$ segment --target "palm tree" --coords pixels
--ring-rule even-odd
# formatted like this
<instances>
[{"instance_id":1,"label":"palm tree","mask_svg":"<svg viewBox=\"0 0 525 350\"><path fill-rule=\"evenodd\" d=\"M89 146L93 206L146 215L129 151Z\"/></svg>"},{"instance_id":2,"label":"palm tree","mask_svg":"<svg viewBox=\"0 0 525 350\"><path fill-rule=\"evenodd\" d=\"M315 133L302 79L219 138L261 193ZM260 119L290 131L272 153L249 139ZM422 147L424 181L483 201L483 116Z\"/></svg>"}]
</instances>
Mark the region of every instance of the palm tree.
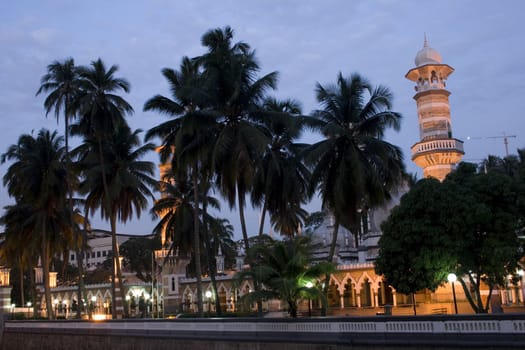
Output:
<instances>
[{"instance_id":1,"label":"palm tree","mask_svg":"<svg viewBox=\"0 0 525 350\"><path fill-rule=\"evenodd\" d=\"M391 197L389 191L402 181L404 170L402 153L399 148L383 140L384 133L389 128L399 129L401 114L390 111L392 95L385 86L372 87L369 82L356 73L349 78L344 78L340 72L336 84L325 87L317 83L317 99L323 108L313 112L320 122L320 130L326 138L308 147L307 159L313 167L311 187L320 191L323 207L330 209L335 219L334 230L328 259L333 260L338 228L340 224L351 230L355 227L358 221L358 211L366 205L372 207L383 203Z\"/></svg>"},{"instance_id":2,"label":"palm tree","mask_svg":"<svg viewBox=\"0 0 525 350\"><path fill-rule=\"evenodd\" d=\"M202 87L203 81L199 63L183 56L179 71L166 68L161 71L168 81L173 97L171 99L158 94L146 102L143 110L154 110L168 115L173 119L149 130L146 135L146 139L156 136L162 139L160 150L161 161L164 163L171 159L171 170L176 172L175 177L186 180L189 175L193 186L193 230L194 256L197 284L197 303L199 315L203 315L202 285L202 271L200 259L200 230L199 207L200 203L199 196L199 176L209 178L209 168L208 163L210 146L214 137L208 131L213 131L214 119L206 114L201 112L205 105L206 92Z\"/></svg>"},{"instance_id":3,"label":"palm tree","mask_svg":"<svg viewBox=\"0 0 525 350\"><path fill-rule=\"evenodd\" d=\"M80 93L79 74L79 68L75 66L74 58L67 58L63 62L55 61L47 66L47 73L41 79L41 85L36 94L39 95L40 93L49 92L44 102L44 106L46 111L46 117L53 109L58 122L62 110L63 110L65 127L64 128L66 157L69 149L69 121L75 118L75 103Z\"/></svg>"},{"instance_id":4,"label":"palm tree","mask_svg":"<svg viewBox=\"0 0 525 350\"><path fill-rule=\"evenodd\" d=\"M323 293L317 288L310 286L309 282L313 284L320 278L334 270L334 264L327 262L311 264L311 258L314 247L309 236L303 235L280 241L270 240L270 244L255 244L248 253L252 263L249 270L238 273L236 277L239 281L250 277L266 288L253 291L243 297L245 302L249 303L265 298L269 299L276 298L286 302L288 306L288 311L291 317L297 317L298 301L304 298L320 298L324 305L327 301Z\"/></svg>"},{"instance_id":5,"label":"palm tree","mask_svg":"<svg viewBox=\"0 0 525 350\"><path fill-rule=\"evenodd\" d=\"M63 62L55 61L47 66L47 72L41 79L41 85L36 94L39 95L40 93L49 92L44 102L44 106L46 111L46 117L53 109L58 123L61 112L63 109L65 145L65 159L67 172L69 176L68 187L69 210L71 211L71 217L73 217L73 189L76 182L71 172L69 154L69 122L75 118L75 104L80 94L80 83L79 68L75 66L74 58L67 58ZM81 264L79 267L79 279L78 300L81 300L81 281L83 273ZM80 240L82 237L78 232L74 233ZM77 312L77 317L80 318L80 307ZM75 223L71 223L72 228Z\"/></svg>"},{"instance_id":6,"label":"palm tree","mask_svg":"<svg viewBox=\"0 0 525 350\"><path fill-rule=\"evenodd\" d=\"M71 237L72 230L71 225L70 211L66 208L67 188L67 175L64 157L63 138L57 136L57 133L41 129L36 138L27 134L20 136L17 144L11 145L1 158L2 163L8 160L14 160L5 174L3 180L10 196L15 198L19 210L23 210L26 217L20 228L24 232L30 232L37 235L34 239L40 243L44 278L45 297L48 317L53 318L49 280L50 258L54 253L63 249L64 237Z\"/></svg>"},{"instance_id":7,"label":"palm tree","mask_svg":"<svg viewBox=\"0 0 525 350\"><path fill-rule=\"evenodd\" d=\"M119 91L129 92L129 84L125 79L115 77L114 75L118 68L115 64L108 69L100 57L97 61L92 61L90 67L83 67L79 69L81 94L78 98L77 107L79 118L75 133L90 137L97 141L99 169L101 173L101 179L104 191L104 202L100 204L106 213L111 213L111 195L106 176L103 141L106 138L111 136L121 126L127 126L124 116L133 112L132 106L120 96L113 93ZM113 281L119 273L118 250L115 232L112 236L112 251L116 266ZM115 293L113 293L113 301L115 301ZM113 316L117 317L114 311Z\"/></svg>"},{"instance_id":8,"label":"palm tree","mask_svg":"<svg viewBox=\"0 0 525 350\"><path fill-rule=\"evenodd\" d=\"M0 223L5 227L0 248L0 258L3 264L10 266L19 266L19 275L20 293L21 297L20 304L25 306L24 294L24 272L30 270L37 265L34 257L39 255L40 248L37 240L32 239L32 233L25 223L28 217L32 214L27 206L22 204L9 205L4 207L4 213L0 219Z\"/></svg>"},{"instance_id":9,"label":"palm tree","mask_svg":"<svg viewBox=\"0 0 525 350\"><path fill-rule=\"evenodd\" d=\"M244 216L245 198L246 194L251 191L255 173L254 167L268 142L269 135L255 118L256 114L261 111L261 105L267 90L276 88L277 72L273 72L257 79L257 74L260 68L255 57L255 52L251 50L249 45L242 42L232 43L234 31L228 26L222 29L213 29L204 34L201 41L208 51L204 55L197 57L196 61L202 64L206 87L209 92L210 108L217 122L215 142L212 157L212 169L216 176L217 185L227 200L231 208L237 203L245 248L249 248L248 235Z\"/></svg>"},{"instance_id":10,"label":"palm tree","mask_svg":"<svg viewBox=\"0 0 525 350\"><path fill-rule=\"evenodd\" d=\"M300 117L301 111L299 103L293 100L280 101L273 99L265 99L263 106L265 119L260 120L271 136L270 142L257 165L253 189L251 194L252 204L262 206L259 230L260 237L263 233L266 212L270 213L272 224L277 231L284 235L290 236L297 233L307 214L301 207L309 198L308 187L310 173L300 157L301 153L307 145L294 142L302 136L304 117Z\"/></svg>"},{"instance_id":11,"label":"palm tree","mask_svg":"<svg viewBox=\"0 0 525 350\"><path fill-rule=\"evenodd\" d=\"M206 261L208 266L208 272L212 278L215 291L215 265L210 258L218 248L217 238L225 244L227 237L231 237L231 227L208 214L205 208L197 210L198 223L201 236L198 241L200 246L198 251L199 255L195 254L194 217L195 210L194 187L187 176L173 169L163 177L160 186L164 195L155 204L151 211L153 217L162 217L153 232L158 235L164 234L171 243L168 255L181 255L185 254L193 257L191 266L197 275L197 264L202 265L202 260ZM200 198L213 208L219 209L219 202L214 198L207 195L207 191L202 191ZM201 250L205 252L204 257L200 254Z\"/></svg>"},{"instance_id":12,"label":"palm tree","mask_svg":"<svg viewBox=\"0 0 525 350\"><path fill-rule=\"evenodd\" d=\"M148 199L153 199L152 189L157 187L157 181L151 177L154 175L154 166L152 162L139 160L147 153L154 150L154 145L149 143L142 146L139 139L140 129L133 132L126 126L122 125L102 142L102 153L98 148L99 141L87 138L77 151L80 157L80 162L84 165L82 174L83 180L80 187L80 192L86 194L85 205L93 216L94 211L100 208L101 218L109 220L111 229L113 252L113 286L117 280L123 301L125 290L124 292L118 249L116 242L116 229L117 219L121 222L127 222L135 215L140 218L142 210L146 209L149 205ZM113 316L116 317L116 309L119 305L115 304L116 295L113 295ZM104 167L97 161L101 152L104 159ZM108 195L103 186L104 178L110 191ZM124 310L126 317L128 310Z\"/></svg>"},{"instance_id":13,"label":"palm tree","mask_svg":"<svg viewBox=\"0 0 525 350\"><path fill-rule=\"evenodd\" d=\"M194 210L193 189L190 181L181 177L176 180L172 172L165 175L163 179L160 183L162 190L162 197L155 202L150 212L154 218L160 217L160 220L152 232L159 236L164 234L166 239L170 242L170 255L192 255L193 250L194 232L193 224Z\"/></svg>"}]
</instances>

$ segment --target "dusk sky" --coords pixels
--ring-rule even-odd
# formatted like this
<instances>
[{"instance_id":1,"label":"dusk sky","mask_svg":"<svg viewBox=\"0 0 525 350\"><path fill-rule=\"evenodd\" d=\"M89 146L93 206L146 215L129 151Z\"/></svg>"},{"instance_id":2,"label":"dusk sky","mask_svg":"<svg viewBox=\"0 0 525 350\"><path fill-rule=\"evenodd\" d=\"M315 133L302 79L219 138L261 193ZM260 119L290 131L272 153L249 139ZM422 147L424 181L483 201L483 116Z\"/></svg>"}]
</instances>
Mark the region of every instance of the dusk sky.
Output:
<instances>
[{"instance_id":1,"label":"dusk sky","mask_svg":"<svg viewBox=\"0 0 525 350\"><path fill-rule=\"evenodd\" d=\"M181 1L171 0L117 1L18 0L0 2L0 153L4 153L24 133L36 133L43 127L63 133L63 121L57 124L53 113L46 119L43 104L44 96L34 97L42 77L51 61L74 57L76 65L86 65L100 57L107 65L118 64L117 76L126 78L131 83L131 92L124 96L136 111L128 120L131 127L146 130L166 120L164 116L142 111L145 101L156 94L170 95L161 68L178 68L183 56L196 56L205 52L199 40L207 30L228 25L235 30L234 41L245 41L254 49L262 67L261 75L274 71L279 71L279 85L273 96L300 100L305 114L317 108L314 92L316 82L323 84L334 83L340 70L346 77L357 71L373 83L389 86L395 96L393 110L403 114L402 131L389 133L387 139L402 148L408 170L421 176L421 171L412 163L410 148L419 138L413 83L403 77L414 65L414 58L422 46L425 32L429 45L439 51L445 63L456 69L447 82L450 98L453 136L465 141L465 160L479 162L489 154L505 156L503 136L508 134L509 154L525 146L525 48L524 1L451 0L445 1L403 0L351 1L337 0ZM147 211L139 219L117 227L121 233L149 234L154 226ZM224 204L221 216L229 218L236 230L236 237L240 237L238 218ZM253 234L258 226L258 213L249 212L248 230ZM2 186L0 190L0 208L13 203ZM313 212L320 209L320 200L315 200L307 209ZM109 225L95 218L93 227L107 229ZM312 143L320 136L308 135L305 140ZM0 165L0 175L5 174L8 164ZM157 163L157 155L151 154L150 159Z\"/></svg>"}]
</instances>

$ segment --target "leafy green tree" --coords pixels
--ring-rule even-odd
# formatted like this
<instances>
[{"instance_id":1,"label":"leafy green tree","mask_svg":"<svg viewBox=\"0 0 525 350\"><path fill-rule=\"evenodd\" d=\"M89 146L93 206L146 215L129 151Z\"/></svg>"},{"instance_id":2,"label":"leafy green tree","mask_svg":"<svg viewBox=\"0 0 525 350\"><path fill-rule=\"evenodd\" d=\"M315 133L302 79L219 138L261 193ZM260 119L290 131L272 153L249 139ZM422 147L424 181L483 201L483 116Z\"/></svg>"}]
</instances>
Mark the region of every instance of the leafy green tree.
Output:
<instances>
[{"instance_id":1,"label":"leafy green tree","mask_svg":"<svg viewBox=\"0 0 525 350\"><path fill-rule=\"evenodd\" d=\"M460 218L465 227L457 231L463 235L458 238L451 236L458 241L456 275L466 277L459 279L468 301L476 313L488 313L492 291L498 286L503 286L507 276L515 274L519 266L518 262L523 255L522 246L518 237L519 233L523 226L522 221L523 214L519 209L519 183L512 177L514 173L494 171L483 173L477 173L475 165L467 163L461 163L457 170L446 178L445 184L454 184L465 191L463 197L470 198L469 210ZM483 281L489 288L489 293L484 304L481 294L481 285Z\"/></svg>"},{"instance_id":2,"label":"leafy green tree","mask_svg":"<svg viewBox=\"0 0 525 350\"><path fill-rule=\"evenodd\" d=\"M120 245L120 253L123 257L123 265L130 271L134 272L139 279L145 282L152 282L152 255L156 249L160 249L161 246L159 237L148 238L146 237L129 238L127 241Z\"/></svg>"},{"instance_id":3,"label":"leafy green tree","mask_svg":"<svg viewBox=\"0 0 525 350\"><path fill-rule=\"evenodd\" d=\"M309 236L302 235L289 238L282 241L275 241L268 237L260 243L253 246L248 252L248 258L251 262L248 270L240 272L235 276L239 280L250 278L259 283L265 287L254 291L243 296L244 302L250 304L257 300L277 298L287 303L290 317L297 317L298 302L302 299L320 298L322 302L326 305L326 297L319 288L307 286L308 282L314 282L334 270L334 264L327 262L312 264L313 245Z\"/></svg>"},{"instance_id":4,"label":"leafy green tree","mask_svg":"<svg viewBox=\"0 0 525 350\"><path fill-rule=\"evenodd\" d=\"M435 179L424 179L415 184L408 193L401 198L400 204L393 209L389 217L381 226L383 234L379 241L379 253L375 263L376 272L384 276L387 282L395 288L397 292L409 295L426 288L434 290L446 281L448 273L455 271L456 257L455 240L450 235L463 225L461 216L468 210L467 204L455 187L445 186ZM414 302L414 315L417 311Z\"/></svg>"},{"instance_id":5,"label":"leafy green tree","mask_svg":"<svg viewBox=\"0 0 525 350\"><path fill-rule=\"evenodd\" d=\"M400 205L393 210L389 218L382 225L383 235L379 241L380 249L376 265L376 273L383 274L388 282L399 292L408 294L426 288L433 290L446 281L447 273L455 272L468 300L475 313L487 313L493 289L504 284L505 278L517 270L519 260L523 255L518 237L521 217L517 204L518 200L517 184L512 178L498 171L492 171L477 173L475 164L462 163L453 173L449 174L442 184L433 179L421 180L401 199ZM488 296L484 301L481 294L482 282L489 287Z\"/></svg>"},{"instance_id":6,"label":"leafy green tree","mask_svg":"<svg viewBox=\"0 0 525 350\"><path fill-rule=\"evenodd\" d=\"M66 207L67 189L67 173L64 160L63 138L57 136L57 133L42 129L35 138L31 135L25 134L19 137L17 144L11 145L1 158L2 164L10 159L14 161L9 167L3 178L4 185L8 187L8 194L16 199L16 210L21 210L23 214L16 214L19 218L24 214L25 220L16 224L18 226L15 231L20 232L31 233L31 240L37 241L41 248L40 253L44 276L45 297L48 317L54 318L51 300L49 280L50 259L56 252L60 252L70 241L66 238L72 236L70 212ZM20 239L25 237L21 234Z\"/></svg>"}]
</instances>

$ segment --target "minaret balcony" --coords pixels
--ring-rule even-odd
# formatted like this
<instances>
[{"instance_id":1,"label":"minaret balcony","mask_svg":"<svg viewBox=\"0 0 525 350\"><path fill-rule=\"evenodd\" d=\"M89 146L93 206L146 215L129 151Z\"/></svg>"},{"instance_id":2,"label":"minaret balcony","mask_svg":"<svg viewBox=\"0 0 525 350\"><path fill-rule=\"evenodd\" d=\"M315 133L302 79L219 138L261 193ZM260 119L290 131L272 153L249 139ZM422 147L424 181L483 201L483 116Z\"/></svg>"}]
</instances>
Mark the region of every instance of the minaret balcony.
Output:
<instances>
[{"instance_id":1,"label":"minaret balcony","mask_svg":"<svg viewBox=\"0 0 525 350\"><path fill-rule=\"evenodd\" d=\"M455 154L460 157L464 154L463 145L463 141L456 139L450 138L445 139L436 139L418 142L411 147L412 155L412 161L421 156L426 155L433 153L440 153Z\"/></svg>"}]
</instances>

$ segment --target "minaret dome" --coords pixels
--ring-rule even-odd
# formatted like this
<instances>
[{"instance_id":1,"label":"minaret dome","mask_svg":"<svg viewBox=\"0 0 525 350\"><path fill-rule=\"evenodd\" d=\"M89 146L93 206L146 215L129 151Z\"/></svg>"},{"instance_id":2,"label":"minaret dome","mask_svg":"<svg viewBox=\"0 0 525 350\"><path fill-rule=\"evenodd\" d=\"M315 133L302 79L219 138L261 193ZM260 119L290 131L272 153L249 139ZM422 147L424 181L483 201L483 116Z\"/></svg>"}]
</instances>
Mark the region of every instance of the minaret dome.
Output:
<instances>
[{"instance_id":1,"label":"minaret dome","mask_svg":"<svg viewBox=\"0 0 525 350\"><path fill-rule=\"evenodd\" d=\"M422 66L426 64L439 64L443 61L442 60L441 56L438 51L433 48L429 47L427 40L425 35L424 46L417 54L415 58L415 63L416 67Z\"/></svg>"}]
</instances>

